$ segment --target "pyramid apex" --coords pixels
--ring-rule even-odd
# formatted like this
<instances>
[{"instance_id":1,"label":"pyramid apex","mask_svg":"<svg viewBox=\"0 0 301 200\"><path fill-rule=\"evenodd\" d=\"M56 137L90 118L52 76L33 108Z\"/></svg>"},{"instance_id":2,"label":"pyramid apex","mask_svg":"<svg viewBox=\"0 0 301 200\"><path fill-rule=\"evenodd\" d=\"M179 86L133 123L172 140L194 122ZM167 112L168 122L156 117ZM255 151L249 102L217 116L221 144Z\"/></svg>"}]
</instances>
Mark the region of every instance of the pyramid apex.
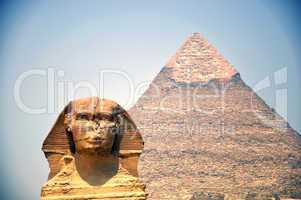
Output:
<instances>
[{"instance_id":1,"label":"pyramid apex","mask_svg":"<svg viewBox=\"0 0 301 200\"><path fill-rule=\"evenodd\" d=\"M199 32L195 32L191 34L194 36L201 36L201 33Z\"/></svg>"},{"instance_id":2,"label":"pyramid apex","mask_svg":"<svg viewBox=\"0 0 301 200\"><path fill-rule=\"evenodd\" d=\"M171 71L170 78L172 78L178 82L185 82L189 83L194 82L207 82L213 79L229 79L238 72L234 68L199 32L195 32L191 34L191 35L178 50L174 56L168 61L165 67L173 69Z\"/></svg>"},{"instance_id":3,"label":"pyramid apex","mask_svg":"<svg viewBox=\"0 0 301 200\"><path fill-rule=\"evenodd\" d=\"M200 39L205 40L204 36L199 32L195 32L191 33L189 37L188 36L187 40L197 39Z\"/></svg>"},{"instance_id":4,"label":"pyramid apex","mask_svg":"<svg viewBox=\"0 0 301 200\"><path fill-rule=\"evenodd\" d=\"M191 38L199 38L205 40L206 40L204 36L201 32L194 32L190 34L190 38L189 36L188 39Z\"/></svg>"}]
</instances>

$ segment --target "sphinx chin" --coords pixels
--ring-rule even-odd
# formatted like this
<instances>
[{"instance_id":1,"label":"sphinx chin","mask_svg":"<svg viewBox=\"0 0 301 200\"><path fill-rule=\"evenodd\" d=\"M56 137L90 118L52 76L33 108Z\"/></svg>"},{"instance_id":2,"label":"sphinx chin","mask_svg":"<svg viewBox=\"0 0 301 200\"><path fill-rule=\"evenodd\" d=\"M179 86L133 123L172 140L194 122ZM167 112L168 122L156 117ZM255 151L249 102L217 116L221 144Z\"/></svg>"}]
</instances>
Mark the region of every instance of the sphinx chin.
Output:
<instances>
[{"instance_id":1,"label":"sphinx chin","mask_svg":"<svg viewBox=\"0 0 301 200\"><path fill-rule=\"evenodd\" d=\"M76 153L81 154L89 154L89 155L93 154L105 156L106 155L110 155L111 153L111 148L107 148L100 146L98 146L90 145L86 147L81 149L82 148L76 149Z\"/></svg>"}]
</instances>

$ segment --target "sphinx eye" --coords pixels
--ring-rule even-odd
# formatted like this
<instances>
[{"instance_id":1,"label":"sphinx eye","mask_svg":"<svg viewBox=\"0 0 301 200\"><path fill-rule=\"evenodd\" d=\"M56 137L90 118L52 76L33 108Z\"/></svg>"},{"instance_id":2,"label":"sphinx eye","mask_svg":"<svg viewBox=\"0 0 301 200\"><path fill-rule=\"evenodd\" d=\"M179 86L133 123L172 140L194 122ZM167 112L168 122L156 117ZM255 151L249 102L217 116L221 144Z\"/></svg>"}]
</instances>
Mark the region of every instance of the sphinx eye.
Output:
<instances>
[{"instance_id":1,"label":"sphinx eye","mask_svg":"<svg viewBox=\"0 0 301 200\"><path fill-rule=\"evenodd\" d=\"M104 119L108 121L113 121L113 117L110 115L106 115L108 116L104 116Z\"/></svg>"},{"instance_id":2,"label":"sphinx eye","mask_svg":"<svg viewBox=\"0 0 301 200\"><path fill-rule=\"evenodd\" d=\"M89 115L86 113L79 113L78 115L77 113L76 119L81 120L89 120Z\"/></svg>"},{"instance_id":3,"label":"sphinx eye","mask_svg":"<svg viewBox=\"0 0 301 200\"><path fill-rule=\"evenodd\" d=\"M95 114L95 119L99 120L112 121L113 121L113 117L110 115L97 114L96 116Z\"/></svg>"}]
</instances>

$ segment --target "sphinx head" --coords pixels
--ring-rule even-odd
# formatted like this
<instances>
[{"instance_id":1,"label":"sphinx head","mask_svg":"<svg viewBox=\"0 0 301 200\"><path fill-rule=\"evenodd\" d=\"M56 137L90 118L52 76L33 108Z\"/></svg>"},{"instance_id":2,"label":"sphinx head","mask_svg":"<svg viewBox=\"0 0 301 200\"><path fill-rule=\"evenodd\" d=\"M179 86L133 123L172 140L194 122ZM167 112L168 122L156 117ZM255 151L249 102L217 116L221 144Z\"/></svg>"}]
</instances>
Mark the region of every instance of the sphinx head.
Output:
<instances>
[{"instance_id":1,"label":"sphinx head","mask_svg":"<svg viewBox=\"0 0 301 200\"><path fill-rule=\"evenodd\" d=\"M43 144L42 149L49 163L50 170L49 179L55 176L61 169L61 164L62 158L76 154L84 154L95 155L99 158L97 155L104 156L116 156L116 158L120 159L120 164L132 174L136 176L138 175L137 168L138 159L143 147L143 140L135 124L127 112L119 105L113 101L96 97L90 97L71 101L60 114L44 141Z\"/></svg>"},{"instance_id":2,"label":"sphinx head","mask_svg":"<svg viewBox=\"0 0 301 200\"><path fill-rule=\"evenodd\" d=\"M117 155L119 148L120 137L122 136L123 130L121 125L122 121L122 114L124 111L118 104L112 101L93 97L73 101L66 107L64 125L65 123L65 129L71 138L70 141L74 144L71 144L73 153L85 154L83 153L91 154L106 155L113 154Z\"/></svg>"}]
</instances>

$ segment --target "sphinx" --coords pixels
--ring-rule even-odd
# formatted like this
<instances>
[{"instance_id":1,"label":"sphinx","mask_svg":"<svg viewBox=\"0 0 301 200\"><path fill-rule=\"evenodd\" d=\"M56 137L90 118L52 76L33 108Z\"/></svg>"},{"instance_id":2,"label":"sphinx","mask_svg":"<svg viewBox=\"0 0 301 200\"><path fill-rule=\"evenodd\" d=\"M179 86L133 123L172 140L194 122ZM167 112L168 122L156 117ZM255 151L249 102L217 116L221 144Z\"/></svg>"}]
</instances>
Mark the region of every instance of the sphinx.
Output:
<instances>
[{"instance_id":1,"label":"sphinx","mask_svg":"<svg viewBox=\"0 0 301 200\"><path fill-rule=\"evenodd\" d=\"M111 100L101 99L97 97L92 97L73 101L68 104L61 113L43 143L42 149L48 161L50 169L47 183L42 187L40 200L99 200L104 199L108 200L112 199L133 200L144 200L147 196L145 192L145 185L139 180L137 168L139 157L143 149L143 140L136 126L126 111L119 105Z\"/></svg>"}]
</instances>

